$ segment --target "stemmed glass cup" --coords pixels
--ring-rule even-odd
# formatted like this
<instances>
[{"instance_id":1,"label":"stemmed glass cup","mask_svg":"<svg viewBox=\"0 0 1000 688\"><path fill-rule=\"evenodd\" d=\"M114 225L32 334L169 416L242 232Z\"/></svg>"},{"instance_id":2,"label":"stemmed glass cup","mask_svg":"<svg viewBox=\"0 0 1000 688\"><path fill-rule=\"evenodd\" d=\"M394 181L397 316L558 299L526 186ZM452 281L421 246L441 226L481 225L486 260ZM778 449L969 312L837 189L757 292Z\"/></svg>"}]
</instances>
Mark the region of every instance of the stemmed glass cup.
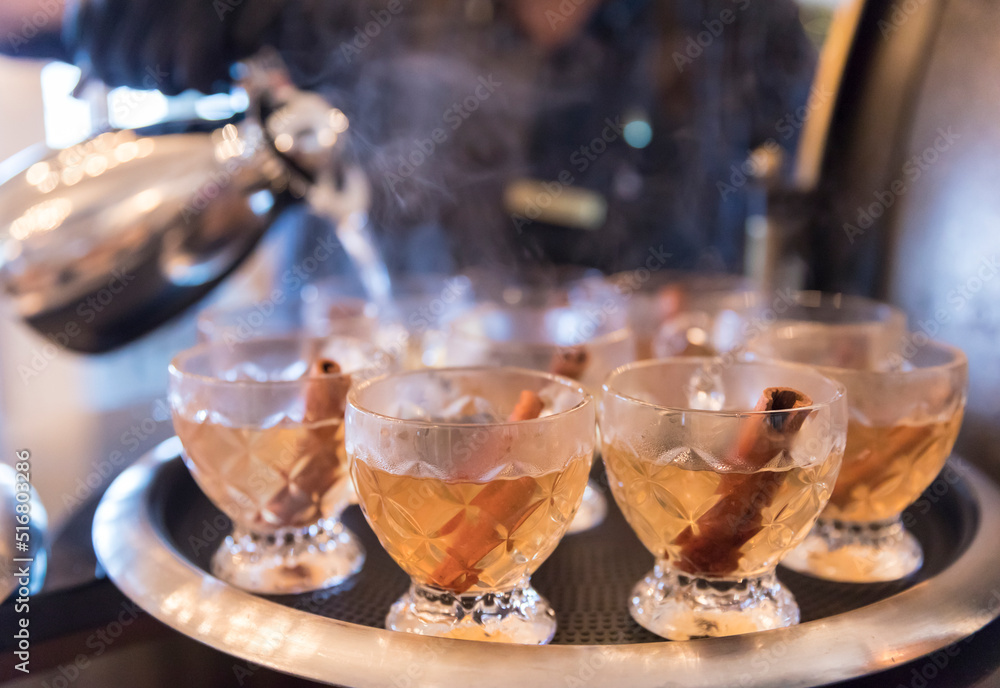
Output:
<instances>
[{"instance_id":1,"label":"stemmed glass cup","mask_svg":"<svg viewBox=\"0 0 1000 688\"><path fill-rule=\"evenodd\" d=\"M427 369L392 375L360 385L348 394L347 448L361 508L385 549L413 580L409 591L392 606L385 623L389 629L426 635L529 644L547 643L555 632L555 616L549 604L531 587L530 576L555 548L579 508L594 452L594 402L584 389L569 379L529 370L492 368Z\"/></svg>"},{"instance_id":2,"label":"stemmed glass cup","mask_svg":"<svg viewBox=\"0 0 1000 688\"><path fill-rule=\"evenodd\" d=\"M654 569L634 587L628 604L632 617L643 627L670 640L729 635L788 626L799 622L799 609L791 593L775 577L775 567L807 534L830 496L846 442L847 408L843 387L807 367L783 363L733 363L716 372L715 409L709 410L691 400L693 383L713 359L686 357L639 362L616 370L604 385L600 414L602 453L614 497L633 530L655 558Z\"/></svg>"},{"instance_id":3,"label":"stemmed glass cup","mask_svg":"<svg viewBox=\"0 0 1000 688\"><path fill-rule=\"evenodd\" d=\"M900 514L931 484L946 462L960 429L968 384L967 359L960 349L930 340L921 332L891 342L898 352L871 357L871 351L891 349L886 345L857 354L857 333L794 323L776 328L751 345L755 354L813 365L822 373L841 382L847 388L850 417L843 466L829 502L809 537L782 562L786 567L829 580L859 583L898 580L918 571L924 556L918 540L905 528ZM867 334L868 340L879 340L873 333Z\"/></svg>"},{"instance_id":4,"label":"stemmed glass cup","mask_svg":"<svg viewBox=\"0 0 1000 688\"><path fill-rule=\"evenodd\" d=\"M352 383L392 370L392 359L371 344L345 336L320 339L293 336L279 338L202 344L179 354L171 363L169 396L175 429L183 446L183 460L205 495L233 521L233 531L219 546L211 561L212 574L249 591L277 594L302 592L338 585L360 570L364 559L363 547L338 519L348 500L349 473L343 441L346 394Z\"/></svg>"},{"instance_id":5,"label":"stemmed glass cup","mask_svg":"<svg viewBox=\"0 0 1000 688\"><path fill-rule=\"evenodd\" d=\"M519 305L515 306L487 303L466 312L452 320L447 339L446 358L449 365L485 365L516 366L563 375L579 381L593 394L597 393L604 378L610 371L635 359L635 343L631 330L599 307L587 307L580 304L569 306ZM571 533L585 531L601 523L606 513L607 505L600 488L591 481L584 496L583 504L570 529Z\"/></svg>"}]
</instances>

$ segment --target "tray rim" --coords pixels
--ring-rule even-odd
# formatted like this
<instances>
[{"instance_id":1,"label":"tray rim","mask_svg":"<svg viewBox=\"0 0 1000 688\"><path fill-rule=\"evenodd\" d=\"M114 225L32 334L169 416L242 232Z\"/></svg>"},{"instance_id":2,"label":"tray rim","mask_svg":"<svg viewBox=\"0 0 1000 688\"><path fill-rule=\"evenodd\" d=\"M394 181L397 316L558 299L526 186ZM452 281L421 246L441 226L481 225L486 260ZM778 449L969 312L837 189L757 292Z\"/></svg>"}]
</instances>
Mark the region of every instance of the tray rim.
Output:
<instances>
[{"instance_id":1,"label":"tray rim","mask_svg":"<svg viewBox=\"0 0 1000 688\"><path fill-rule=\"evenodd\" d=\"M180 441L173 437L161 443L120 474L102 497L93 522L94 549L108 576L123 593L159 621L208 646L259 666L326 684L365 688L381 686L509 686L594 685L627 685L631 688L736 685L753 688L820 685L873 673L916 659L967 637L1000 616L1000 557L992 556L990 533L1000 532L1000 488L971 464L950 459L950 467L960 476L978 511L978 526L966 549L942 572L891 597L856 610L787 628L739 636L678 642L596 645L523 646L425 637L362 626L292 608L232 587L208 574L181 555L155 526L148 500L157 477L169 463L180 460Z\"/></svg>"}]
</instances>

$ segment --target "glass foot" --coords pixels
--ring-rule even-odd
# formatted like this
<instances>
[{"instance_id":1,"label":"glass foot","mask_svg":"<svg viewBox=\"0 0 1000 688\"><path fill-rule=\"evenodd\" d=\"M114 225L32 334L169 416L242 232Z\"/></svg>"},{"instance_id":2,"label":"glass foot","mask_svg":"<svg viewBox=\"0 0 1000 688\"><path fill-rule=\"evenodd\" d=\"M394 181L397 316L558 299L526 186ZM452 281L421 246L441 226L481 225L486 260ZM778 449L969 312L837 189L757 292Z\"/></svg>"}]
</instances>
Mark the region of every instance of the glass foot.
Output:
<instances>
[{"instance_id":1,"label":"glass foot","mask_svg":"<svg viewBox=\"0 0 1000 688\"><path fill-rule=\"evenodd\" d=\"M323 589L341 584L360 570L364 562L365 554L363 547L354 535L338 520L324 520L303 529L284 529L268 534L253 533L236 527L213 556L211 567L213 575L245 590L265 594L292 594Z\"/></svg>"},{"instance_id":2,"label":"glass foot","mask_svg":"<svg viewBox=\"0 0 1000 688\"><path fill-rule=\"evenodd\" d=\"M413 583L407 593L394 603L386 619L386 629L424 635L473 640L527 644L547 644L552 638L556 628L555 614L549 605L526 580L523 587L510 592L475 595L461 595Z\"/></svg>"},{"instance_id":3,"label":"glass foot","mask_svg":"<svg viewBox=\"0 0 1000 688\"><path fill-rule=\"evenodd\" d=\"M701 637L718 637L786 627L797 624L800 618L799 608L793 596L777 579L773 570L757 578L737 579L703 579L677 572L664 562L657 562L652 571L634 587L629 603L630 613L637 623L659 636L672 640L685 640Z\"/></svg>"},{"instance_id":4,"label":"glass foot","mask_svg":"<svg viewBox=\"0 0 1000 688\"><path fill-rule=\"evenodd\" d=\"M840 521L819 519L807 538L782 561L782 565L801 573L824 579L842 582L864 583L892 581L904 578L919 570L923 562L922 548L915 537L905 529L900 518L870 523L851 523Z\"/></svg>"},{"instance_id":5,"label":"glass foot","mask_svg":"<svg viewBox=\"0 0 1000 688\"><path fill-rule=\"evenodd\" d=\"M592 480L587 483L582 500L581 505L569 526L567 533L572 534L588 530L602 523L607 513L607 502L606 498L598 486Z\"/></svg>"}]
</instances>

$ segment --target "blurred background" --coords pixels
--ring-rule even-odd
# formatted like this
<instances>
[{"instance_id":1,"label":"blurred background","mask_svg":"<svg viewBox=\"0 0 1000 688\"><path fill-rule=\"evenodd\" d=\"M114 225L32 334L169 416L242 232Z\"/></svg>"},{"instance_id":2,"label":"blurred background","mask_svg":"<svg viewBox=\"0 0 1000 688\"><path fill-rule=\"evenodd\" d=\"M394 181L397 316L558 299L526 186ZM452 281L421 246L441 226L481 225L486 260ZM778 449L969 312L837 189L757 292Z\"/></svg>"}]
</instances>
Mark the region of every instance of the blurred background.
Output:
<instances>
[{"instance_id":1,"label":"blurred background","mask_svg":"<svg viewBox=\"0 0 1000 688\"><path fill-rule=\"evenodd\" d=\"M725 116L701 126L681 127L670 143L698 158L697 143L723 131L729 149L713 151L720 166L672 172L722 208L716 215L685 214L688 198L676 191L676 217L683 219L662 268L731 275L777 300L788 288L842 291L883 299L904 309L914 335L941 339L964 348L970 360L970 398L957 450L1000 480L1000 460L994 450L1000 413L1000 230L1000 79L1000 6L992 0L797 0L778 13L785 33L750 32L702 54L697 43L704 22L745 7L763 8L768 0L707 0L682 18L689 33L677 37L680 57L663 60L683 75L685 56L702 69L715 68L714 59L738 59L751 42L766 46L768 61L743 65L725 91L704 80L686 85L659 107L672 116L701 102L719 105ZM265 300L279 277L323 240L340 244L336 228L297 205L284 211L252 256L196 307L178 313L148 333L111 351L87 355L63 349L21 321L6 298L0 308L0 462L13 464L15 450L29 449L34 459L32 481L49 513L51 541L63 542L47 585L57 588L93 578L95 561L72 553L89 540L91 514L99 496L118 472L173 432L165 396L168 362L176 352L196 342L199 311ZM0 181L18 173L42 148L64 149L110 129L184 130L195 120L204 132L240 120L254 100L242 83L209 96L194 90L145 88L160 77L132 75L133 89L84 78L89 70L54 60L0 59ZM510 227L511 214L497 220L521 242L471 244L449 252L412 198L445 199L449 174L468 182L457 195L469 193L498 154L470 129L461 131L471 166L448 170L426 187L375 185L373 215L382 210L382 249L392 272L445 273L496 263L542 266L577 263L609 273L640 267L660 240L649 225L639 230L627 221L602 223L616 203L584 194L570 214L570 229ZM665 151L648 102L624 112L620 157L641 171ZM362 133L381 123L381 87L427 87L418 77L439 69L441 63L408 62L398 75L368 71L378 88L366 89L351 124ZM624 165L604 180L623 205L642 211L641 198L675 194L671 184L643 188L643 176ZM360 293L343 249L288 292L307 302L319 298L315 283L347 276L352 296ZM395 116L427 132L425 117L440 118L441 110L405 99ZM556 180L566 149L532 142L543 153L536 177ZM472 214L443 218L470 235L496 236ZM640 71L634 83L621 83L622 99L641 101L652 75ZM472 0L462 3L465 20L475 24L494 3ZM602 39L629 20L610 12L594 30ZM366 153L375 167L403 149L373 145ZM503 114L517 121L532 104L517 93ZM764 104L753 122L740 109L751 92ZM587 83L569 59L558 74ZM517 188L505 197L507 212L517 216ZM564 121L555 115L545 131L560 133ZM634 231L631 252L616 248ZM635 9L645 2L608 3ZM581 121L565 120L569 133Z\"/></svg>"},{"instance_id":2,"label":"blurred background","mask_svg":"<svg viewBox=\"0 0 1000 688\"><path fill-rule=\"evenodd\" d=\"M110 353L86 356L52 346L51 342L9 315L0 321L0 385L3 410L0 423L4 462L11 463L14 449L29 448L40 460L34 464L36 486L49 512L52 527L57 532L76 507L101 492L119 470L172 432L165 403L166 365L173 353L195 342L196 308L138 341ZM169 131L171 122L223 122L245 111L250 103L244 90L236 88L230 93L207 95L191 90L170 97L154 89L113 88L93 81L79 91L81 68L60 61L0 59L0 160L6 160L4 178L20 168L16 155L35 147L67 148L105 130L151 127ZM293 236L302 218L290 217L269 232L268 244L212 295L208 304L252 300L247 291L263 296L282 259L300 240ZM800 22L810 41L820 50L827 37L834 12L841 3L836 0L803 0L800 4ZM329 264L314 276L318 279L343 269L344 259ZM761 220L762 204L747 222L750 232ZM797 130L803 125L792 111L789 120ZM311 232L333 234L329 227L314 227ZM765 267L759 262L748 267L759 272ZM785 270L802 273L794 263ZM300 208L289 215L302 215Z\"/></svg>"}]
</instances>

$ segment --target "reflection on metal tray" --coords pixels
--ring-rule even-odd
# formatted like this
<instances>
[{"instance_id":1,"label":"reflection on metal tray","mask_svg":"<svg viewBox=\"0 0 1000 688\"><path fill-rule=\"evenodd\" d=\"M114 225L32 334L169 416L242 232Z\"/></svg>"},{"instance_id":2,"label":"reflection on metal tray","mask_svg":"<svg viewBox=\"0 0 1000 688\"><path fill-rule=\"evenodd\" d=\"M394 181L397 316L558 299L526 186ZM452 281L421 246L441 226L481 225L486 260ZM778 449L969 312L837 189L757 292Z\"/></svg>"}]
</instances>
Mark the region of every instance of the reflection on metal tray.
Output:
<instances>
[{"instance_id":1,"label":"reflection on metal tray","mask_svg":"<svg viewBox=\"0 0 1000 688\"><path fill-rule=\"evenodd\" d=\"M874 672L933 651L975 631L1000 613L1000 562L995 559L989 535L1000 529L1000 493L981 473L954 460L912 512L908 521L925 549L926 565L915 577L900 582L869 585L828 583L779 569L779 576L793 591L801 607L803 623L797 627L743 636L681 643L663 641L632 622L625 604L632 585L650 568L653 561L613 506L605 523L592 531L567 537L532 579L557 611L559 630L548 647L504 646L385 632L382 623L391 603L406 589L408 578L383 551L357 508L348 509L344 519L363 541L369 554L363 573L342 589L293 596L262 598L233 588L207 574L208 560L228 528L228 521L199 491L177 455L179 443L172 438L124 473L107 493L94 521L95 547L111 578L123 591L159 620L213 647L266 666L311 679L352 686L385 685L408 675L415 685L548 685L574 678L597 685L699 685L788 686L819 684Z\"/></svg>"}]
</instances>

